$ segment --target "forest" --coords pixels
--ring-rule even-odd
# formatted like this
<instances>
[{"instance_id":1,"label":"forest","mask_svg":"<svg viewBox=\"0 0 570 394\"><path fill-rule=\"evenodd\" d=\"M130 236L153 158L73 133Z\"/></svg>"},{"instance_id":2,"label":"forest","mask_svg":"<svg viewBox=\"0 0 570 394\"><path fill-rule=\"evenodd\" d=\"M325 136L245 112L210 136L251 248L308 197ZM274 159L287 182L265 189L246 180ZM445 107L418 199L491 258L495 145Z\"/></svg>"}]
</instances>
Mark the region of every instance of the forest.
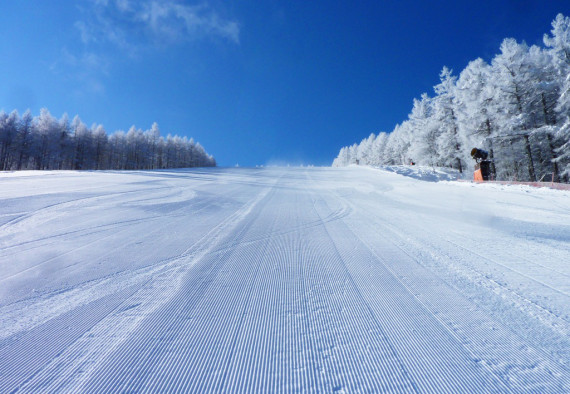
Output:
<instances>
[{"instance_id":1,"label":"forest","mask_svg":"<svg viewBox=\"0 0 570 394\"><path fill-rule=\"evenodd\" d=\"M59 120L54 118L46 108L40 111L39 116L33 117L28 109L21 117L16 110L8 114L4 111L0 111L0 170L6 171L13 170L121 170L178 168L216 166L216 160L205 151L203 147L192 139L169 135L165 138L161 136L158 126L155 122L149 130L144 131L133 126L127 132L121 131L108 135L102 125L95 124L91 127L86 126L77 115L71 122L65 113Z\"/></svg>"},{"instance_id":2,"label":"forest","mask_svg":"<svg viewBox=\"0 0 570 394\"><path fill-rule=\"evenodd\" d=\"M475 163L469 154L473 148L486 150L492 162L492 177L497 180L570 182L570 18L558 13L552 24L551 34L544 34L543 46L531 45L508 38L502 42L499 53L488 63L480 58L472 61L457 76L445 66L440 74L440 83L434 87L435 95L422 94L419 99L414 99L412 109L406 120L399 124L389 133L372 134L359 143L342 148L332 166L346 166L351 164L380 165L416 164L436 167L451 167L463 172L472 170Z\"/></svg>"}]
</instances>

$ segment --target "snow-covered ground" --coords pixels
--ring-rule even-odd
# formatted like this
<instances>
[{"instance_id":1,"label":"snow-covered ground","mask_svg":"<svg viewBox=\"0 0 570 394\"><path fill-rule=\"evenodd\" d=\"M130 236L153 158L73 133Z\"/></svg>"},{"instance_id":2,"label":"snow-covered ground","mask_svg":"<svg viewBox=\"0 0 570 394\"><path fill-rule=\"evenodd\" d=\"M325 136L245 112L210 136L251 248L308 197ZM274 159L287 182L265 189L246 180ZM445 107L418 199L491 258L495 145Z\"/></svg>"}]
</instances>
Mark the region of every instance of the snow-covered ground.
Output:
<instances>
[{"instance_id":1,"label":"snow-covered ground","mask_svg":"<svg viewBox=\"0 0 570 394\"><path fill-rule=\"evenodd\" d=\"M283 392L570 392L570 192L517 186L421 181L418 175L355 167L325 168L206 169L146 172L37 172L0 174L0 392L206 392L210 391Z\"/></svg>"},{"instance_id":2,"label":"snow-covered ground","mask_svg":"<svg viewBox=\"0 0 570 394\"><path fill-rule=\"evenodd\" d=\"M396 173L402 175L425 181L436 182L448 180L449 181L453 180L466 179L472 175L465 173L461 174L457 170L449 168L432 167L415 165L414 166L404 165L385 165L377 167L377 168L382 170Z\"/></svg>"}]
</instances>

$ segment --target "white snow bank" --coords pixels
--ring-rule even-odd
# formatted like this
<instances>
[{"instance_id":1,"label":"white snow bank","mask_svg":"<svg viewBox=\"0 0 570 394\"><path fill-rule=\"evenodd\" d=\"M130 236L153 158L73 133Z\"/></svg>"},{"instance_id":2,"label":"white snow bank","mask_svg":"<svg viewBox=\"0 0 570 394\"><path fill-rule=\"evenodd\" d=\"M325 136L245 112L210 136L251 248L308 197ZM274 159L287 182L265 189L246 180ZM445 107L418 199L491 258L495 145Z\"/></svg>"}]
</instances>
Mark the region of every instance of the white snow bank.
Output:
<instances>
[{"instance_id":1,"label":"white snow bank","mask_svg":"<svg viewBox=\"0 0 570 394\"><path fill-rule=\"evenodd\" d=\"M456 170L448 168L424 166L414 165L415 166L407 165L394 165L392 166L373 166L372 168L396 173L405 176L424 181L433 182L457 180L458 179L463 179L465 175Z\"/></svg>"}]
</instances>

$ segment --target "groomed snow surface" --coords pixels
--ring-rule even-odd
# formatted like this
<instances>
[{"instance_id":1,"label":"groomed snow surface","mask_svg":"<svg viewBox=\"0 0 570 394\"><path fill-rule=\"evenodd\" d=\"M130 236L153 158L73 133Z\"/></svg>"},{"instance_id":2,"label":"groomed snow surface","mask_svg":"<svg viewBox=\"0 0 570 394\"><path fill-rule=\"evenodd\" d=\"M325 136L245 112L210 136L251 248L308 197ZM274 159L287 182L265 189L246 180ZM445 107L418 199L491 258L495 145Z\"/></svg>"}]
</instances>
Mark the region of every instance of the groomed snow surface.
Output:
<instances>
[{"instance_id":1,"label":"groomed snow surface","mask_svg":"<svg viewBox=\"0 0 570 394\"><path fill-rule=\"evenodd\" d=\"M515 392L570 393L570 192L526 187L414 179L441 180L442 176L408 172L403 176L390 169L351 168L281 168L114 172L32 172L0 174L0 392L437 392Z\"/></svg>"}]
</instances>

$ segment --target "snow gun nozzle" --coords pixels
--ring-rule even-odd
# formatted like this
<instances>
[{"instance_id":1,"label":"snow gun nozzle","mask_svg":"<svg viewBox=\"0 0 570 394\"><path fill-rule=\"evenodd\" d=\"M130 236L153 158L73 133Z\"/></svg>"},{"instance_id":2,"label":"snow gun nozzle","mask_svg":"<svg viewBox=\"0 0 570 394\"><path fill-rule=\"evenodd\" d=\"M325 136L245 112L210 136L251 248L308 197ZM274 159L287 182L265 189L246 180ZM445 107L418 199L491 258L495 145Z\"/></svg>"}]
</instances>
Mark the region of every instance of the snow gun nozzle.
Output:
<instances>
[{"instance_id":1,"label":"snow gun nozzle","mask_svg":"<svg viewBox=\"0 0 570 394\"><path fill-rule=\"evenodd\" d=\"M474 147L471 151L471 155L474 160L478 163L487 159L489 154L488 153L487 151L481 149L475 148Z\"/></svg>"}]
</instances>

